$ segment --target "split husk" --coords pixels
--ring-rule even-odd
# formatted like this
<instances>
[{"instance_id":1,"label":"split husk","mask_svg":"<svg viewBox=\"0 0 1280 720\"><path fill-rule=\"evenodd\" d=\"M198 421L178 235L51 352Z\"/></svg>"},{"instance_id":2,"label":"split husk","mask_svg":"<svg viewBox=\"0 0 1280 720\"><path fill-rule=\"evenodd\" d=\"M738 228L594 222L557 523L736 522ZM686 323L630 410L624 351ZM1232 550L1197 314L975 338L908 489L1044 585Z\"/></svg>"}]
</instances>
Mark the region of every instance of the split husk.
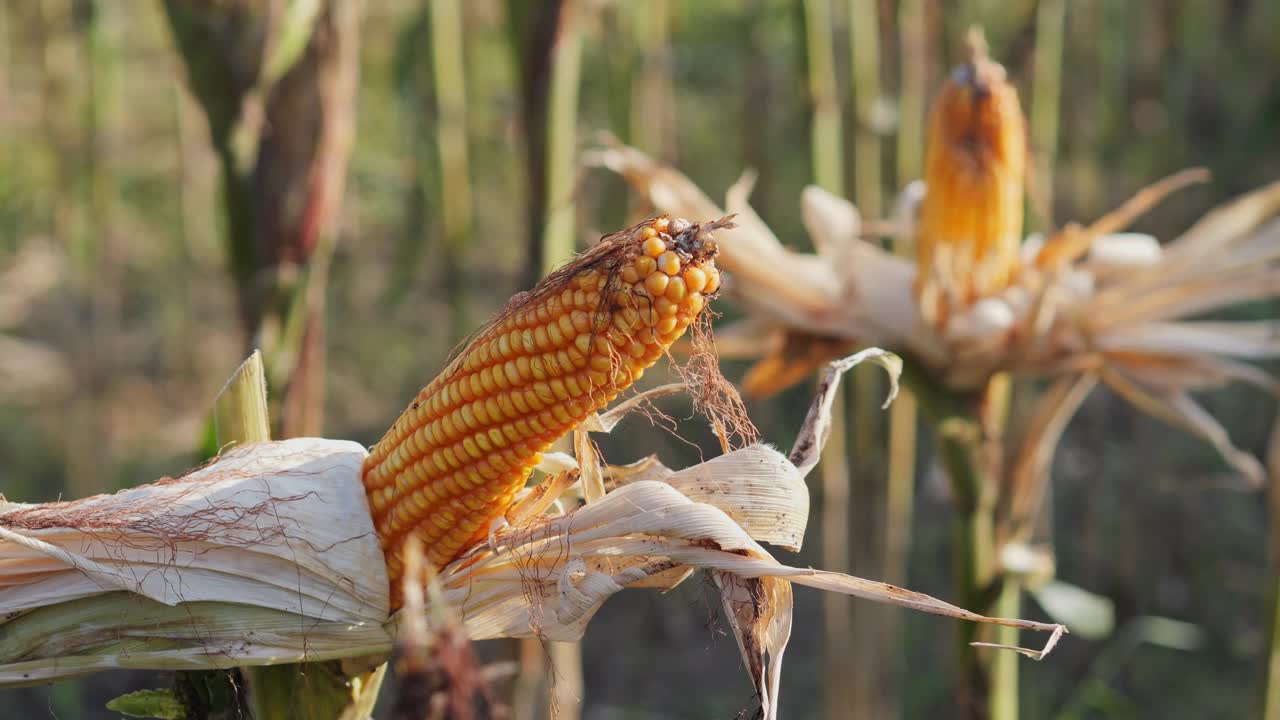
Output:
<instances>
[{"instance_id":1,"label":"split husk","mask_svg":"<svg viewBox=\"0 0 1280 720\"><path fill-rule=\"evenodd\" d=\"M404 611L389 616L387 576L358 473L366 450L355 443L315 437L239 446L190 473L117 493L59 503L0 505L0 686L43 682L114 668L166 670L261 665L343 658L357 663L389 654ZM577 433L578 458L559 457L561 470L526 492L509 516L515 522L452 563L438 576L439 600L453 608L469 638L536 637L552 640L578 640L601 603L625 587L671 588L696 569L711 572L766 716L775 718L782 658L792 624L791 585L800 584L974 622L992 623L1052 633L1044 649L1018 651L1041 658L1066 630L1060 625L984 617L920 593L847 575L784 565L759 543L799 549L810 509L804 475L814 466L829 428L828 408L842 373L868 357L888 368L896 386L897 358L874 349L832 365L789 457L758 442L682 470L668 470L655 459L628 466L601 466L582 428ZM589 420L584 427L606 432L651 395Z\"/></svg>"}]
</instances>

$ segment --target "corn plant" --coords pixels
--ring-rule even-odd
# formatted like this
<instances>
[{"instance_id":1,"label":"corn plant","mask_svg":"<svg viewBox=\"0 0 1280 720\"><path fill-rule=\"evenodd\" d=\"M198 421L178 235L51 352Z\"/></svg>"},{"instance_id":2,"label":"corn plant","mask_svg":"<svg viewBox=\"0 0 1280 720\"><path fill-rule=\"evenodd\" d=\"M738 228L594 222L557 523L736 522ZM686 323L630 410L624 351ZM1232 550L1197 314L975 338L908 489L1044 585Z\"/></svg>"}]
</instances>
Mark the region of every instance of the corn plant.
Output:
<instances>
[{"instance_id":1,"label":"corn plant","mask_svg":"<svg viewBox=\"0 0 1280 720\"><path fill-rule=\"evenodd\" d=\"M411 405L372 452L353 442L311 437L236 445L191 473L109 495L37 505L0 504L4 628L0 643L0 685L20 685L115 668L202 670L341 659L342 671L371 679L389 652L408 607L417 608L415 563L437 570L432 602L454 608L468 638L534 637L556 641L577 641L601 603L627 586L671 589L700 568L709 572L767 718L776 718L782 657L792 624L793 583L977 622L1005 624L1052 633L1041 657L1066 629L1059 625L989 618L896 586L778 562L759 543L799 549L810 509L804 477L815 466L831 427L830 408L843 373L868 358L890 369L895 392L898 358L876 349L832 363L789 456L760 442L707 355L687 371L687 383L657 387L598 413L691 325L718 287L714 262L725 221L693 222L673 217L656 219L613 235L509 304ZM725 454L676 471L654 458L625 466L602 463L588 434L611 432L625 416L660 396L687 389L720 431ZM423 560L406 557L405 537L432 542ZM539 453L572 431L574 454ZM539 485L521 488L534 465L549 471ZM228 430L244 422L243 412L218 416Z\"/></svg>"}]
</instances>

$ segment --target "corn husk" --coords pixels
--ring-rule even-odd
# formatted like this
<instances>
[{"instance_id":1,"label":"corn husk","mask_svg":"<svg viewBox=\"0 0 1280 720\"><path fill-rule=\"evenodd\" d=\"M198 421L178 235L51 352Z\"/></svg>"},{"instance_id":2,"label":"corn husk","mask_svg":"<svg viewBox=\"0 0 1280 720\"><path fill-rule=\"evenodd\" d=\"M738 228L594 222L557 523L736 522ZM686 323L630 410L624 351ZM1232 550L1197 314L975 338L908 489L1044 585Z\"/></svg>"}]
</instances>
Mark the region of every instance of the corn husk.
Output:
<instances>
[{"instance_id":1,"label":"corn husk","mask_svg":"<svg viewBox=\"0 0 1280 720\"><path fill-rule=\"evenodd\" d=\"M32 684L116 667L167 670L259 665L386 655L406 611L388 616L387 576L358 473L366 451L358 444L314 437L239 446L193 472L110 495L42 505L3 504L0 513L0 685ZM896 358L876 349L833 365L789 456L757 443L688 468L672 471L653 459L628 466L602 466L579 430L578 457L522 497L509 516L514 522L446 567L438 576L436 601L449 605L470 638L530 637L576 641L604 600L626 587L671 588L695 570L710 571L767 717L775 717L783 652L791 632L793 583L976 622L991 622L1053 633L1045 649L1019 650L1039 659L1066 629L1059 625L982 617L926 595L847 575L784 565L760 543L800 548L810 507L803 475L813 466L831 422L827 411L842 373L868 356L896 373ZM605 432L650 395L589 420L584 426ZM563 495L587 499L585 506L568 511L556 500ZM576 477L593 478L599 491L589 491Z\"/></svg>"},{"instance_id":2,"label":"corn husk","mask_svg":"<svg viewBox=\"0 0 1280 720\"><path fill-rule=\"evenodd\" d=\"M749 324L720 331L730 348L756 354L767 348L770 373L785 375L787 363L812 362L812 358L788 356L780 339L819 337L880 346L909 355L946 386L960 391L981 387L995 374L1008 371L1039 376L1087 375L1099 380L1142 410L1211 443L1234 469L1255 486L1263 481L1262 465L1231 442L1222 426L1189 393L1240 380L1280 395L1280 382L1252 362L1280 357L1280 327L1275 320L1209 322L1191 318L1238 304L1280 298L1280 182L1255 190L1207 214L1184 234L1162 246L1155 238L1121 231L1132 219L1169 193L1204 178L1203 172L1187 171L1148 187L1125 205L1086 228L1070 225L1049 238L1031 237L1024 243L1010 284L1001 291L954 309L942 318L926 317L913 293L917 267L857 234L857 210L845 200L811 186L800 196L806 224L819 252L809 255L786 248L746 203L753 178L749 173L726 193L726 210L738 213L739 223L720 242L727 292L750 311ZM614 143L587 155L587 162L619 173L661 211L713 215L721 210L681 173L656 163L636 149ZM914 184L896 215L913 218L923 195ZM754 387L777 387L757 381Z\"/></svg>"}]
</instances>

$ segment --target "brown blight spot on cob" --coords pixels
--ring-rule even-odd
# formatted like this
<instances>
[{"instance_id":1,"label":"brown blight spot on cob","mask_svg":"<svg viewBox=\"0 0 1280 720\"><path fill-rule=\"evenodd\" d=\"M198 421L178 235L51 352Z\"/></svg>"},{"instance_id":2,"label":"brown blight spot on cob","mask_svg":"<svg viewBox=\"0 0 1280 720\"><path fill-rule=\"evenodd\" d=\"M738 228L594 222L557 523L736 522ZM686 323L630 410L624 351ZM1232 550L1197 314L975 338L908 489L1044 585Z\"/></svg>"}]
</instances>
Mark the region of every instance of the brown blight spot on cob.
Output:
<instances>
[{"instance_id":1,"label":"brown blight spot on cob","mask_svg":"<svg viewBox=\"0 0 1280 720\"><path fill-rule=\"evenodd\" d=\"M639 378L698 317L720 285L713 231L734 226L729 218L704 223L660 216L609 236L527 292L516 295L491 322L473 336L441 374L425 387L368 455L363 468L363 480L375 526L383 547L394 596L402 573L401 545L410 533L422 542L428 564L439 570L488 534L491 523L504 515L546 449Z\"/></svg>"},{"instance_id":2,"label":"brown blight spot on cob","mask_svg":"<svg viewBox=\"0 0 1280 720\"><path fill-rule=\"evenodd\" d=\"M944 322L951 309L1004 290L1015 277L1023 222L1023 204L1027 157L1027 127L1015 87L1007 81L1005 68L987 56L986 44L979 30L969 33L967 61L955 68L935 99L930 115L925 156L926 194L921 207L917 234L918 292L925 321Z\"/></svg>"}]
</instances>

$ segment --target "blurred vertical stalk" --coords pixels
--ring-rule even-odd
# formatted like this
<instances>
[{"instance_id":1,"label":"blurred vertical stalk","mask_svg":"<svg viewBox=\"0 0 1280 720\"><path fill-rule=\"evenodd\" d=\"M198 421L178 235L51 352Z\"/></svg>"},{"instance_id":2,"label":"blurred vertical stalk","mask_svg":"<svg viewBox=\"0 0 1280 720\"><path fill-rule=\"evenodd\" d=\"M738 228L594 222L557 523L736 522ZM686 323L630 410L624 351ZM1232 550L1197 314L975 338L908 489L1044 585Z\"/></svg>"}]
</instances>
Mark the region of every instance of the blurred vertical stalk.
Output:
<instances>
[{"instance_id":1,"label":"blurred vertical stalk","mask_svg":"<svg viewBox=\"0 0 1280 720\"><path fill-rule=\"evenodd\" d=\"M849 0L849 22L853 94L856 123L854 141L855 203L865 217L878 218L883 214L881 142L877 126L876 115L881 93L880 73L879 13L877 0Z\"/></svg>"},{"instance_id":2,"label":"blurred vertical stalk","mask_svg":"<svg viewBox=\"0 0 1280 720\"><path fill-rule=\"evenodd\" d=\"M109 153L112 114L114 57L104 37L103 4L91 1L72 6L71 13L80 54L89 70L75 73L79 105L78 140L74 143L75 175L73 186L79 194L77 220L68 230L74 234L77 252L76 281L90 311L81 331L75 352L80 386L88 389L73 414L83 433L68 442L68 473L71 492L80 497L103 491L100 480L103 455L110 450L87 439L102 437L104 395L116 360L111 338L115 337L119 311L120 279L118 254L113 251L113 192Z\"/></svg>"},{"instance_id":3,"label":"blurred vertical stalk","mask_svg":"<svg viewBox=\"0 0 1280 720\"><path fill-rule=\"evenodd\" d=\"M809 85L813 111L811 130L811 158L816 184L837 195L844 196L844 172L841 110L837 89L830 0L804 0L805 42ZM851 569L849 526L851 481L847 442L847 404L845 394L837 395L831 407L832 430L821 460L822 512L822 545L820 550L822 566L834 571L847 572ZM821 660L824 717L853 717L856 697L849 675L854 654L849 651L853 640L852 604L847 597L827 593L823 598L824 641Z\"/></svg>"},{"instance_id":4,"label":"blurred vertical stalk","mask_svg":"<svg viewBox=\"0 0 1280 720\"><path fill-rule=\"evenodd\" d=\"M1268 512L1270 555L1270 576L1267 580L1270 606L1268 652L1265 677L1263 682L1262 715L1263 720L1280 720L1280 416L1274 422L1270 439L1267 464L1269 477L1266 493Z\"/></svg>"},{"instance_id":5,"label":"blurred vertical stalk","mask_svg":"<svg viewBox=\"0 0 1280 720\"><path fill-rule=\"evenodd\" d=\"M1031 145L1037 151L1031 156L1036 160L1032 184L1032 197L1037 199L1042 215L1039 225L1047 231L1052 228L1054 212L1054 171L1058 140L1066 0L1041 0L1037 9L1036 28L1035 68L1029 121ZM990 715L993 720L1015 720L1019 715L1019 657L1013 653L994 653L990 659ZM1005 429L1012 391L1011 379L1006 375L998 375L990 381L984 404L982 422L988 442L999 443ZM1001 573L1000 577L987 579L996 594L993 609L995 616L1018 617L1021 611L1022 583L1013 573ZM1000 626L994 630L995 642L1013 646L1018 645L1018 630ZM994 569L997 559L991 557L986 560Z\"/></svg>"},{"instance_id":6,"label":"blurred vertical stalk","mask_svg":"<svg viewBox=\"0 0 1280 720\"><path fill-rule=\"evenodd\" d=\"M463 255L471 237L472 207L466 114L466 91L463 46L464 31L459 0L429 0L432 60L436 97L437 136L442 180L441 184L444 236L444 272L447 292L452 310L452 336L460 338L468 332L466 308Z\"/></svg>"},{"instance_id":7,"label":"blurred vertical stalk","mask_svg":"<svg viewBox=\"0 0 1280 720\"><path fill-rule=\"evenodd\" d=\"M675 158L675 144L674 93L671 74L670 42L671 6L670 0L651 0L629 5L637 61L631 91L629 127L629 143L663 162L673 163Z\"/></svg>"},{"instance_id":8,"label":"blurred vertical stalk","mask_svg":"<svg viewBox=\"0 0 1280 720\"><path fill-rule=\"evenodd\" d=\"M900 58L900 78L898 132L896 151L897 183L899 187L920 176L923 164L925 133L924 126L926 114L929 52L926 0L902 0L898 17ZM895 243L895 252L902 254L906 243L901 239Z\"/></svg>"},{"instance_id":9,"label":"blurred vertical stalk","mask_svg":"<svg viewBox=\"0 0 1280 720\"><path fill-rule=\"evenodd\" d=\"M854 113L854 202L864 217L877 218L883 217L883 163L878 111L881 101L880 26L878 0L849 0L848 8L852 90ZM903 489L902 458L890 455L888 484L881 487L878 473L869 472L865 459L875 456L879 418L877 378L864 372L854 374L854 390L856 421L853 456L864 460L862 467L855 470L854 492L858 499L858 517L853 526L862 528L863 542L857 542L851 570L883 578L888 570L891 533L902 534L895 526L902 518L891 513L900 512ZM853 673L854 717L893 717L897 715L895 658L899 644L894 639L897 613L887 607L853 606L853 636L862 639L864 651L854 654ZM905 481L909 498L913 472L908 460ZM891 451L896 440L900 454L904 441L900 434L890 436ZM892 418L900 413L895 406Z\"/></svg>"},{"instance_id":10,"label":"blurred vertical stalk","mask_svg":"<svg viewBox=\"0 0 1280 720\"><path fill-rule=\"evenodd\" d=\"M1035 172L1033 178L1033 188L1045 217L1041 218L1041 227L1047 230L1053 226L1054 192L1054 170L1057 153L1061 95L1062 69L1066 0L1041 0L1037 11L1033 85L1030 113L1030 133L1032 146L1035 150Z\"/></svg>"},{"instance_id":11,"label":"blurred vertical stalk","mask_svg":"<svg viewBox=\"0 0 1280 720\"><path fill-rule=\"evenodd\" d=\"M532 287L541 277L547 198L547 111L553 51L559 32L562 0L507 0L505 7L508 36L516 66L519 70L519 115L525 154L525 172L528 191L526 204L527 210L526 269L521 287Z\"/></svg>"},{"instance_id":12,"label":"blurred vertical stalk","mask_svg":"<svg viewBox=\"0 0 1280 720\"><path fill-rule=\"evenodd\" d=\"M844 163L841 110L837 87L832 33L831 0L804 0L806 43L810 93L813 109L811 132L811 149L815 183L836 195L844 196Z\"/></svg>"},{"instance_id":13,"label":"blurred vertical stalk","mask_svg":"<svg viewBox=\"0 0 1280 720\"><path fill-rule=\"evenodd\" d=\"M574 251L574 189L576 173L577 120L582 42L581 38L578 0L560 0L558 27L551 53L551 70L546 134L547 152L547 191L545 215L546 219L541 260L541 274L545 274L570 257Z\"/></svg>"},{"instance_id":14,"label":"blurred vertical stalk","mask_svg":"<svg viewBox=\"0 0 1280 720\"><path fill-rule=\"evenodd\" d=\"M318 434L322 424L324 376L324 302L328 263L337 232L332 226L342 196L353 133L355 92L358 81L359 0L288 3L280 13L242 2L205 6L167 0L164 7L179 51L186 65L189 85L204 110L222 170L225 233L232 274L236 282L246 345L262 347L271 381L283 387L279 421L284 436Z\"/></svg>"},{"instance_id":15,"label":"blurred vertical stalk","mask_svg":"<svg viewBox=\"0 0 1280 720\"><path fill-rule=\"evenodd\" d=\"M918 416L919 412L916 396L906 388L889 410L888 457L882 578L885 582L904 586L907 582L914 512ZM927 100L928 45L925 0L904 0L899 9L898 21L900 60L899 112L896 154L896 187L903 188L921 175L923 161L924 125ZM907 675L903 656L886 657L887 669L892 673L885 689L885 717L897 717L900 713L899 701L901 689L896 681ZM885 632L889 649L902 647L898 637L900 624L896 613L885 613ZM897 233L891 247L897 255L910 257L914 251L906 231Z\"/></svg>"}]
</instances>

